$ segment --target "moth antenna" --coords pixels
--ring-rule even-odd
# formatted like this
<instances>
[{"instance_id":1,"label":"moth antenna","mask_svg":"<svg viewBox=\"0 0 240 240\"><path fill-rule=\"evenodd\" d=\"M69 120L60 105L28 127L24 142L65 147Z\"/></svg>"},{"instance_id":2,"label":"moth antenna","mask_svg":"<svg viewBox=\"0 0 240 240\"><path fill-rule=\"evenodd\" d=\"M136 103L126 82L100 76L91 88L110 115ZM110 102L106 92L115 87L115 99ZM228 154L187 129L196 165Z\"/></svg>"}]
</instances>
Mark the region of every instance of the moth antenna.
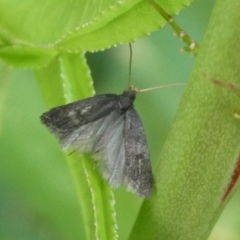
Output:
<instances>
[{"instance_id":1,"label":"moth antenna","mask_svg":"<svg viewBox=\"0 0 240 240\"><path fill-rule=\"evenodd\" d=\"M173 84L162 86L160 86L149 88L138 90L140 89L134 88L134 86L132 84L132 61L133 55L132 46L130 42L129 44L130 55L129 60L129 76L128 85L128 89L133 90L138 93L143 92L145 92L153 90L166 88L170 87L179 86L183 86L184 84L184 86L187 84L181 83Z\"/></svg>"},{"instance_id":2,"label":"moth antenna","mask_svg":"<svg viewBox=\"0 0 240 240\"><path fill-rule=\"evenodd\" d=\"M132 46L130 42L129 44L130 53L129 62L129 74L128 85L128 89L132 89L133 88L132 83L132 78L131 80L132 72Z\"/></svg>"},{"instance_id":3,"label":"moth antenna","mask_svg":"<svg viewBox=\"0 0 240 240\"><path fill-rule=\"evenodd\" d=\"M161 86L160 86L149 88L138 90L137 91L138 93L145 92L153 90L161 89L166 88L178 86L184 86L187 84L183 83L175 83L177 84L172 84Z\"/></svg>"}]
</instances>

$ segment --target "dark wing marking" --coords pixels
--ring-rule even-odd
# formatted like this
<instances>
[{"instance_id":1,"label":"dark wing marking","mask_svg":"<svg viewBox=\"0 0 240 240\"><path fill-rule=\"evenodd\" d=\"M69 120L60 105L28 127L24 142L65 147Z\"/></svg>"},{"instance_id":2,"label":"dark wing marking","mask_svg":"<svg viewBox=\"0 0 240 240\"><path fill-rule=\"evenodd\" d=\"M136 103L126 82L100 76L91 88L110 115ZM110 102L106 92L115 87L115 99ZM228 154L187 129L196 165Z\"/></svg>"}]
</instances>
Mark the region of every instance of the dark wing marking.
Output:
<instances>
[{"instance_id":1,"label":"dark wing marking","mask_svg":"<svg viewBox=\"0 0 240 240\"><path fill-rule=\"evenodd\" d=\"M106 116L117 107L118 96L114 94L106 94L104 95L100 95L78 101L65 105L54 108L47 112L42 114L41 119L42 123L46 125L52 133L56 135L62 140L68 136L74 131L80 127L86 124L97 120Z\"/></svg>"},{"instance_id":2,"label":"dark wing marking","mask_svg":"<svg viewBox=\"0 0 240 240\"><path fill-rule=\"evenodd\" d=\"M150 159L147 145L146 138L141 120L139 116L132 106L127 111L125 115L124 133L126 164L125 175L127 186L131 191L143 197L148 197L152 194L153 180Z\"/></svg>"}]
</instances>

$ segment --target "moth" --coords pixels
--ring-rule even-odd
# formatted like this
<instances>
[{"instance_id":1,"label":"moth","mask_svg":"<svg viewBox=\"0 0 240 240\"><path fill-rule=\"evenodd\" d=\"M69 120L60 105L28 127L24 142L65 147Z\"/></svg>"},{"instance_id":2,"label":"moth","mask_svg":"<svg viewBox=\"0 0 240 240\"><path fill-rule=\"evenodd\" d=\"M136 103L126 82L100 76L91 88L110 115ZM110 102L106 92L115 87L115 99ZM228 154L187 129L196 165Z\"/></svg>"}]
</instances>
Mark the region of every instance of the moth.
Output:
<instances>
[{"instance_id":1,"label":"moth","mask_svg":"<svg viewBox=\"0 0 240 240\"><path fill-rule=\"evenodd\" d=\"M146 198L152 195L153 187L153 177L145 133L140 117L134 108L134 101L137 93L150 90L155 88L140 90L135 89L131 84L129 79L129 88L120 95L112 94L105 94L92 97L54 108L47 112L42 114L41 118L41 122L60 140L63 150L67 150L70 147L76 149L81 153L87 153L91 152L93 155L93 159L99 163L101 173L104 179L106 179L112 187L116 188L121 186L125 183L128 189L139 196ZM131 62L132 50L130 45L130 59L129 76L131 75ZM162 88L167 86L157 87Z\"/></svg>"},{"instance_id":2,"label":"moth","mask_svg":"<svg viewBox=\"0 0 240 240\"><path fill-rule=\"evenodd\" d=\"M153 178L145 134L141 120L133 105L136 94L136 90L130 89L120 95L112 94L105 94L92 97L65 105L54 108L47 112L41 115L41 122L46 125L50 131L58 137L64 150L72 147L82 153L92 152L95 160L100 162L100 166L102 175L109 183L113 187L120 187L125 182L129 190L142 197L148 197L152 194Z\"/></svg>"}]
</instances>

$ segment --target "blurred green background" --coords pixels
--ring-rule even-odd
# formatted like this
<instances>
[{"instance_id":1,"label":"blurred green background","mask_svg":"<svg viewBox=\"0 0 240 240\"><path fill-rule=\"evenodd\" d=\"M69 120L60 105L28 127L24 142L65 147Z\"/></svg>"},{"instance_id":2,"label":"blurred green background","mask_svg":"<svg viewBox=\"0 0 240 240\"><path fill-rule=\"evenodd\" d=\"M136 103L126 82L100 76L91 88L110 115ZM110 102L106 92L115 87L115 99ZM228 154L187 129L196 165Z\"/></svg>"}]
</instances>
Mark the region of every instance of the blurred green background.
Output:
<instances>
[{"instance_id":1,"label":"blurred green background","mask_svg":"<svg viewBox=\"0 0 240 240\"><path fill-rule=\"evenodd\" d=\"M6 240L49 239L85 239L84 228L81 217L81 210L78 205L77 195L72 177L57 141L40 123L39 116L47 109L41 95L33 73L29 70L18 70L7 67L0 61L1 80L0 85L0 219L0 239ZM188 54L181 54L179 49L185 45L177 38L173 36L173 31L169 26L165 26L163 30L153 33L148 37L137 40L133 45L133 64L132 75L133 83L138 89L173 83L186 82L190 75L195 59ZM185 87L176 87L167 89L139 94L135 102L135 106L141 117L146 131L153 169L156 164ZM129 52L128 45L123 45L106 51L87 55L97 93L121 93L127 88ZM201 43L215 1L203 0L196 0L177 17L176 21L192 38ZM223 212L209 239L214 240L240 240L240 191L237 191ZM116 198L116 207L120 239L127 239L141 204L141 199L125 191L124 187L114 191Z\"/></svg>"}]
</instances>

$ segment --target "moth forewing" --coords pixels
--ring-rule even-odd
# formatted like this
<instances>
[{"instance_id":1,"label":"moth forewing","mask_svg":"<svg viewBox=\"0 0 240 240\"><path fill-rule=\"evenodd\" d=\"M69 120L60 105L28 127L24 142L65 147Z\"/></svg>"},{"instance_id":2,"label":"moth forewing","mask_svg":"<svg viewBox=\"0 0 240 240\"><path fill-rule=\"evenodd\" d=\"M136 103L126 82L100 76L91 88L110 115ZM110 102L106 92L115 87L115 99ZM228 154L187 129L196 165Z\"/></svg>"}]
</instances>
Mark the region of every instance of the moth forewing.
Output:
<instances>
[{"instance_id":1,"label":"moth forewing","mask_svg":"<svg viewBox=\"0 0 240 240\"><path fill-rule=\"evenodd\" d=\"M52 133L53 133L62 140L62 138L66 138L70 134L71 134L80 127L84 125L97 120L107 115L116 108L117 100L117 95L113 94L105 94L89 98L78 101L68 104L53 108L49 111L41 115L41 119L42 123L46 125Z\"/></svg>"},{"instance_id":2,"label":"moth forewing","mask_svg":"<svg viewBox=\"0 0 240 240\"><path fill-rule=\"evenodd\" d=\"M129 191L130 190L142 197L148 197L152 194L153 182L153 178L150 159L147 144L146 138L142 123L140 118L138 114L133 107L132 107L127 110L125 118L124 129L125 148L126 160L126 180Z\"/></svg>"}]
</instances>

